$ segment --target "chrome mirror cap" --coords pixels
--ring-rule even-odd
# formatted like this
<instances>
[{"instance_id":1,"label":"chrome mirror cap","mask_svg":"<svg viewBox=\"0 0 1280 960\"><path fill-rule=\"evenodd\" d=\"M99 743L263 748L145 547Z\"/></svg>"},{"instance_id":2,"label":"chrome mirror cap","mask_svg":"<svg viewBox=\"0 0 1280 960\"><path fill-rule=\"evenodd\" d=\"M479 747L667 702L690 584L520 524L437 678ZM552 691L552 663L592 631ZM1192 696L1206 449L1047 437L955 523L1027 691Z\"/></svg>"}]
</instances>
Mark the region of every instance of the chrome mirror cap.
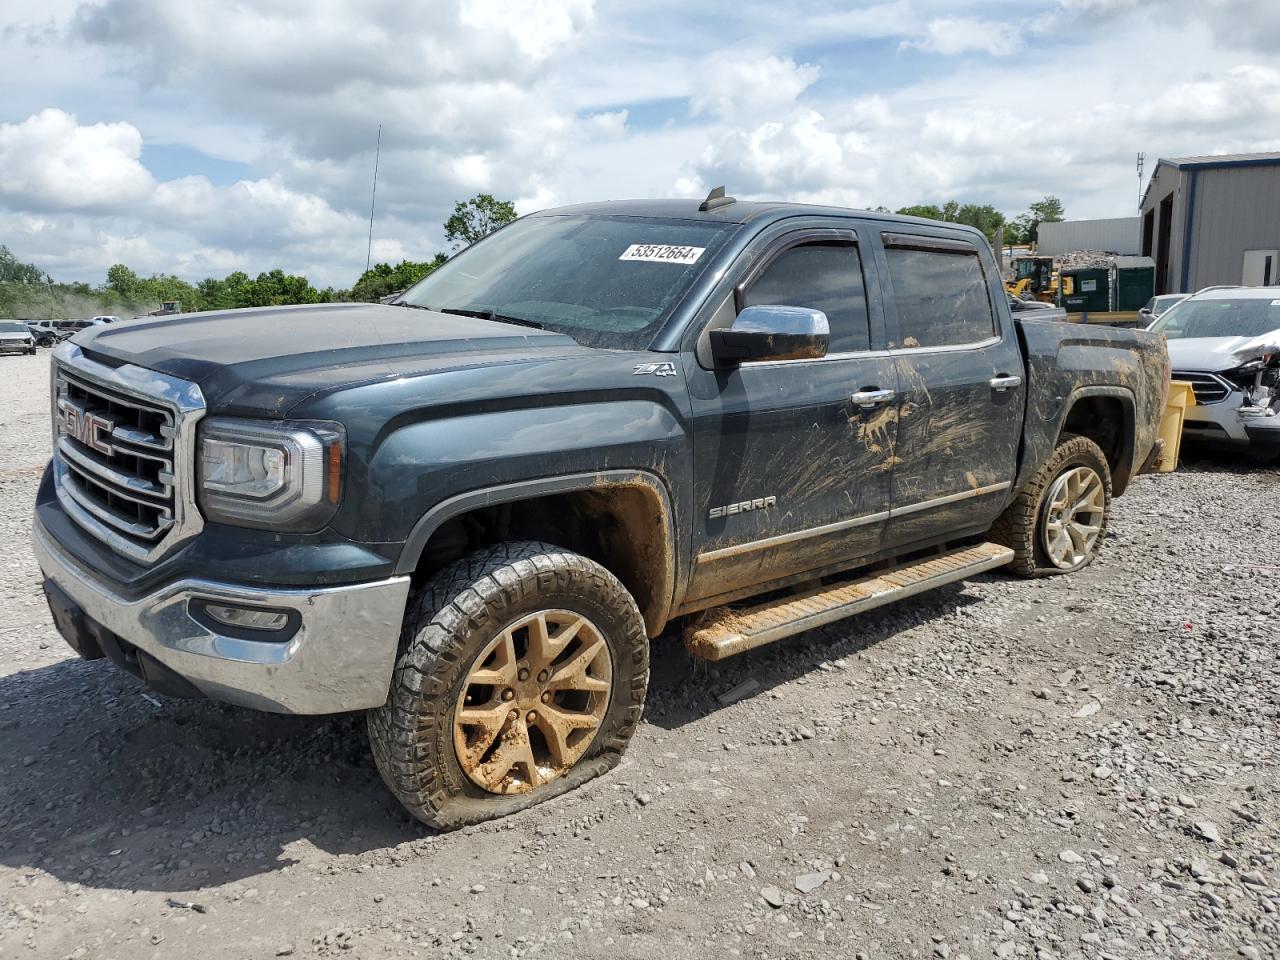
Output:
<instances>
[{"instance_id":1,"label":"chrome mirror cap","mask_svg":"<svg viewBox=\"0 0 1280 960\"><path fill-rule=\"evenodd\" d=\"M816 359L826 356L830 337L828 321L824 313L817 309L779 305L755 305L744 308L729 327L710 331L710 342L717 366L732 367L743 363L785 360Z\"/></svg>"}]
</instances>

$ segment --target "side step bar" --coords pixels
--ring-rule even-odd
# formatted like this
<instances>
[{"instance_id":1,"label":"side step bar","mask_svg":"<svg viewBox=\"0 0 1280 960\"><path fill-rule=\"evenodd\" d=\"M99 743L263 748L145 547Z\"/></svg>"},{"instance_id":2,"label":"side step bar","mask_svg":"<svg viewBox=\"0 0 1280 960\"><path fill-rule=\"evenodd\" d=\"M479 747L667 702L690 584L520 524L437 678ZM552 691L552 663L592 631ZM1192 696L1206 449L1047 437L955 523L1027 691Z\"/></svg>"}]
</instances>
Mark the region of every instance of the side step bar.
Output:
<instances>
[{"instance_id":1,"label":"side step bar","mask_svg":"<svg viewBox=\"0 0 1280 960\"><path fill-rule=\"evenodd\" d=\"M685 633L685 644L691 654L703 659L717 661L754 648L1010 563L1014 555L1011 549L991 542L959 549L879 572L861 579L819 588L741 610L723 607L704 615L700 624Z\"/></svg>"}]
</instances>

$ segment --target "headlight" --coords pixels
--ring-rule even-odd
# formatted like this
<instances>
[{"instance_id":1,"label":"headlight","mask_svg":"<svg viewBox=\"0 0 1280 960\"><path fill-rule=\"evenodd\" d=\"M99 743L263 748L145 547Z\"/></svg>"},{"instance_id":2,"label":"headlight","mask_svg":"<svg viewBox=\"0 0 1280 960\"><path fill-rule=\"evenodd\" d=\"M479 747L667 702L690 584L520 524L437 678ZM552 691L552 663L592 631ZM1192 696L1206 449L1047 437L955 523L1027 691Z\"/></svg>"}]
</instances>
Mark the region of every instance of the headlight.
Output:
<instances>
[{"instance_id":1,"label":"headlight","mask_svg":"<svg viewBox=\"0 0 1280 960\"><path fill-rule=\"evenodd\" d=\"M344 445L343 427L331 422L273 422L231 419L205 420L200 432L199 475L199 501L206 518L214 522L309 531L321 528L336 510L341 499Z\"/></svg>"}]
</instances>

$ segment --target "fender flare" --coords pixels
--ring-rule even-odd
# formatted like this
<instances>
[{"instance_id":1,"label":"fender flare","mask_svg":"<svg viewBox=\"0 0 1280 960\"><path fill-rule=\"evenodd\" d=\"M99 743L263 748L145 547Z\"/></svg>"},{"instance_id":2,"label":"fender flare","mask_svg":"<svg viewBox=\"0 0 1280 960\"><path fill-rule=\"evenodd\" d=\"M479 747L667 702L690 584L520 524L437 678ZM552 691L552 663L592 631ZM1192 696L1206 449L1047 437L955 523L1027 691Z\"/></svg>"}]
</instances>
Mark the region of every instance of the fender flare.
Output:
<instances>
[{"instance_id":1,"label":"fender flare","mask_svg":"<svg viewBox=\"0 0 1280 960\"><path fill-rule=\"evenodd\" d=\"M637 469L614 469L532 479L482 488L457 494L438 503L421 516L410 531L395 567L395 575L413 574L430 537L448 520L477 509L554 494L605 490L618 487L643 487L659 501L665 543L663 569L657 572L660 578L655 590L656 602L653 609L644 611L647 625L665 624L673 607L678 572L677 565L678 544L676 536L670 495L664 482L654 473Z\"/></svg>"},{"instance_id":2,"label":"fender flare","mask_svg":"<svg viewBox=\"0 0 1280 960\"><path fill-rule=\"evenodd\" d=\"M1071 412L1080 400L1092 397L1103 397L1119 399L1126 414L1126 421L1122 423L1121 446L1118 459L1117 470L1113 471L1113 483L1119 478L1117 485L1123 493L1133 475L1137 426L1137 407L1135 394L1127 387L1115 385L1090 385L1075 388L1062 403L1054 420L1054 438L1059 437Z\"/></svg>"}]
</instances>

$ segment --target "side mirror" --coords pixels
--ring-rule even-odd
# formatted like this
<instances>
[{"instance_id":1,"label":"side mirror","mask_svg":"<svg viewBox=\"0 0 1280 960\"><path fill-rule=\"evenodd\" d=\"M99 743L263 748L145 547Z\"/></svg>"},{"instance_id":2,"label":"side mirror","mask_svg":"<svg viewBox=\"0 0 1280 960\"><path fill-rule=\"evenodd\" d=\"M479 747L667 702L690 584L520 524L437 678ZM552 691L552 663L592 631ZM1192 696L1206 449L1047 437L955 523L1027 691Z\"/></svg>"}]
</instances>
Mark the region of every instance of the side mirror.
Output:
<instances>
[{"instance_id":1,"label":"side mirror","mask_svg":"<svg viewBox=\"0 0 1280 960\"><path fill-rule=\"evenodd\" d=\"M830 337L827 319L822 311L806 308L777 305L757 305L744 308L729 327L711 330L709 334L711 350L717 367L734 367L743 363L782 360L814 359L826 356Z\"/></svg>"}]
</instances>

